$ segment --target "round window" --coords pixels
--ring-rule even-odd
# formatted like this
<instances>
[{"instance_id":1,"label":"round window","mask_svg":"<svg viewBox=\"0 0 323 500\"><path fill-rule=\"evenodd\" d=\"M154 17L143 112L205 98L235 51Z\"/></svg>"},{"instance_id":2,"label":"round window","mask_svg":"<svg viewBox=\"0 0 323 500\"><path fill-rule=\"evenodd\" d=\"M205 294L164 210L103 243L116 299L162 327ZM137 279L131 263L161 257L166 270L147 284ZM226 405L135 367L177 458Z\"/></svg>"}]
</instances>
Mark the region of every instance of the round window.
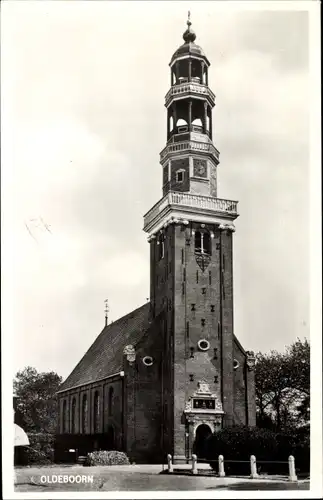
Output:
<instances>
[{"instance_id":1,"label":"round window","mask_svg":"<svg viewBox=\"0 0 323 500\"><path fill-rule=\"evenodd\" d=\"M236 370L240 365L240 363L235 359L234 358L233 365L234 370Z\"/></svg>"},{"instance_id":2,"label":"round window","mask_svg":"<svg viewBox=\"0 0 323 500\"><path fill-rule=\"evenodd\" d=\"M203 339L198 341L198 348L203 351L207 351L210 347L210 343L205 339Z\"/></svg>"},{"instance_id":3,"label":"round window","mask_svg":"<svg viewBox=\"0 0 323 500\"><path fill-rule=\"evenodd\" d=\"M151 366L153 363L153 358L150 356L145 356L143 359L143 363L147 366Z\"/></svg>"}]
</instances>

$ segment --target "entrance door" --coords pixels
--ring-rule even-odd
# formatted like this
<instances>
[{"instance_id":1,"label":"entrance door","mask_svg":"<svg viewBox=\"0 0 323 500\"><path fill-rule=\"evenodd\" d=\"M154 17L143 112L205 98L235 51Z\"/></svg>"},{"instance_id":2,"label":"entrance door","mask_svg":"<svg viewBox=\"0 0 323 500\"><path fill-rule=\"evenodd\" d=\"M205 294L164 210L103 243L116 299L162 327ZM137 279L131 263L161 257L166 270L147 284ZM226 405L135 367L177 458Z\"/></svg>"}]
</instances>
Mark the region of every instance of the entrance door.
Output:
<instances>
[{"instance_id":1,"label":"entrance door","mask_svg":"<svg viewBox=\"0 0 323 500\"><path fill-rule=\"evenodd\" d=\"M208 425L204 424L202 424L197 427L195 435L195 440L193 448L193 452L197 455L198 458L204 458L205 456L205 444L207 439L212 433L211 429Z\"/></svg>"}]
</instances>

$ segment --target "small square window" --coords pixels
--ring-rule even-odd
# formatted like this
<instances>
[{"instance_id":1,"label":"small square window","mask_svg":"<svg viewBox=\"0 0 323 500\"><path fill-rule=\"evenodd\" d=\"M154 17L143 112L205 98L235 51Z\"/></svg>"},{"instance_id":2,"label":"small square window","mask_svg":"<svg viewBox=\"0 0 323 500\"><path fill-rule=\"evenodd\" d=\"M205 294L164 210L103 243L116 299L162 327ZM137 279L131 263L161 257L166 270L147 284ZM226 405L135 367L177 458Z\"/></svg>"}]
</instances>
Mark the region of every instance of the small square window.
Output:
<instances>
[{"instance_id":1,"label":"small square window","mask_svg":"<svg viewBox=\"0 0 323 500\"><path fill-rule=\"evenodd\" d=\"M176 173L176 181L179 182L183 182L184 178L184 172L182 171L180 171Z\"/></svg>"}]
</instances>

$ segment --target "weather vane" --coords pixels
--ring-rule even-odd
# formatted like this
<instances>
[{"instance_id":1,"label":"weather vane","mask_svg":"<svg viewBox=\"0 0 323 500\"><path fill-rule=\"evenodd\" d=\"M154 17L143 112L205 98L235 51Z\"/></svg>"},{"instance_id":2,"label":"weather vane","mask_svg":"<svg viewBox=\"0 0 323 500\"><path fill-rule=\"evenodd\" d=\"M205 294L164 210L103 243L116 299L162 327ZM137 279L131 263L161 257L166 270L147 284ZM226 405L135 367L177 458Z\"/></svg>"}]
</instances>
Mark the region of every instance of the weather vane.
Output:
<instances>
[{"instance_id":1,"label":"weather vane","mask_svg":"<svg viewBox=\"0 0 323 500\"><path fill-rule=\"evenodd\" d=\"M104 300L105 306L105 326L109 325L108 324L108 318L109 308L108 299L106 299Z\"/></svg>"}]
</instances>

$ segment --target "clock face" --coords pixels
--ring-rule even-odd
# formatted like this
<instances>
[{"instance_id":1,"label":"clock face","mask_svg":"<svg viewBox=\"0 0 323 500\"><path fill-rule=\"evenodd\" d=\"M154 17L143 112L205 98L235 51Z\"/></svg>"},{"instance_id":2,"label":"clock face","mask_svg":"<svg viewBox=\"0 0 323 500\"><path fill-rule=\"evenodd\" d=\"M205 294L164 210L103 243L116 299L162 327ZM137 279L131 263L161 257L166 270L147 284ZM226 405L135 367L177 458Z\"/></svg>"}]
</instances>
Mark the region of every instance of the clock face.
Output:
<instances>
[{"instance_id":1,"label":"clock face","mask_svg":"<svg viewBox=\"0 0 323 500\"><path fill-rule=\"evenodd\" d=\"M197 176L202 177L206 177L207 175L207 166L205 161L201 160L194 160L194 175Z\"/></svg>"}]
</instances>

